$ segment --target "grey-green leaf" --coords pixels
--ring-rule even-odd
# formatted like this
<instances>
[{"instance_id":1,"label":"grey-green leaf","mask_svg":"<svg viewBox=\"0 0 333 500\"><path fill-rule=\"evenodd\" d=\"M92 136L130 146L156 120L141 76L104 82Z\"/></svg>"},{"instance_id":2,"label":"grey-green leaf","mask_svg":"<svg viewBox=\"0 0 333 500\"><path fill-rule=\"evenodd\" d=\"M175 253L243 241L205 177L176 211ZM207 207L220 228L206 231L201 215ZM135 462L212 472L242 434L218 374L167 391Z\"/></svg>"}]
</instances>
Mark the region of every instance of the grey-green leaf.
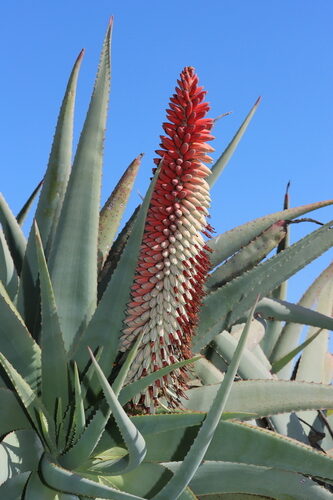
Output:
<instances>
[{"instance_id":1,"label":"grey-green leaf","mask_svg":"<svg viewBox=\"0 0 333 500\"><path fill-rule=\"evenodd\" d=\"M56 306L54 294L42 245L41 236L35 223L35 238L39 269L39 279L41 295L41 332L42 388L42 400L51 416L55 414L57 399L61 398L64 407L67 407L69 386L66 354Z\"/></svg>"},{"instance_id":2,"label":"grey-green leaf","mask_svg":"<svg viewBox=\"0 0 333 500\"><path fill-rule=\"evenodd\" d=\"M78 495L114 500L145 500L141 497L125 493L113 488L97 483L78 474L65 469L54 463L48 456L44 455L41 461L41 471L44 481L52 488Z\"/></svg>"},{"instance_id":3,"label":"grey-green leaf","mask_svg":"<svg viewBox=\"0 0 333 500\"><path fill-rule=\"evenodd\" d=\"M57 229L50 253L49 266L52 281L66 350L71 347L77 334L87 325L95 310L97 297L97 247L101 177L103 144L106 121L110 81L110 43L112 23L110 23L104 41L99 68L90 104L77 149L62 208Z\"/></svg>"},{"instance_id":4,"label":"grey-green leaf","mask_svg":"<svg viewBox=\"0 0 333 500\"><path fill-rule=\"evenodd\" d=\"M280 220L291 220L317 209L328 206L333 204L333 200L328 200L326 201L318 202L284 210L261 217L239 226L213 238L206 243L213 251L210 258L212 267L215 267L251 241L270 226Z\"/></svg>"},{"instance_id":5,"label":"grey-green leaf","mask_svg":"<svg viewBox=\"0 0 333 500\"><path fill-rule=\"evenodd\" d=\"M9 296L13 300L17 292L18 286L18 277L12 257L1 227L0 228L0 280L3 284Z\"/></svg>"},{"instance_id":6,"label":"grey-green leaf","mask_svg":"<svg viewBox=\"0 0 333 500\"><path fill-rule=\"evenodd\" d=\"M199 326L193 341L193 349L197 352L217 334L225 328L232 325L250 309L253 292L265 296L282 282L294 274L333 245L333 237L332 220L285 250L278 254L208 295L202 307Z\"/></svg>"},{"instance_id":7,"label":"grey-green leaf","mask_svg":"<svg viewBox=\"0 0 333 500\"><path fill-rule=\"evenodd\" d=\"M215 183L218 178L223 171L230 159L238 145L260 103L261 99L260 96L256 101L254 105L249 112L241 126L223 153L212 167L212 172L207 179L208 184L212 187Z\"/></svg>"},{"instance_id":8,"label":"grey-green leaf","mask_svg":"<svg viewBox=\"0 0 333 500\"><path fill-rule=\"evenodd\" d=\"M257 299L253 306L245 326L233 357L231 363L215 397L204 421L194 441L179 468L171 479L154 498L157 500L168 500L172 498L176 500L184 490L194 476L204 457L211 442L224 410L231 391L233 382L236 375L243 351L245 347L247 337L255 308L257 304Z\"/></svg>"},{"instance_id":9,"label":"grey-green leaf","mask_svg":"<svg viewBox=\"0 0 333 500\"><path fill-rule=\"evenodd\" d=\"M302 410L331 408L333 405L333 387L328 385L303 382L272 380L250 380L238 381L233 384L230 395L225 408L225 412L244 412L253 413L253 419L276 414ZM193 388L186 392L188 399L181 401L186 409L196 411L208 411L214 398L217 393L220 384L213 385Z\"/></svg>"},{"instance_id":10,"label":"grey-green leaf","mask_svg":"<svg viewBox=\"0 0 333 500\"><path fill-rule=\"evenodd\" d=\"M19 212L16 217L17 222L22 226L23 223L27 215L29 210L39 191L44 181L44 179L42 179L38 184L23 206Z\"/></svg>"},{"instance_id":11,"label":"grey-green leaf","mask_svg":"<svg viewBox=\"0 0 333 500\"><path fill-rule=\"evenodd\" d=\"M19 224L4 198L0 192L0 221L7 243L9 249L14 263L17 274L20 275L21 273L22 265L26 249L26 239Z\"/></svg>"},{"instance_id":12,"label":"grey-green leaf","mask_svg":"<svg viewBox=\"0 0 333 500\"><path fill-rule=\"evenodd\" d=\"M0 283L0 314L1 318L0 327L0 351L8 360L13 366L32 387L36 389L39 383L41 363L41 352L38 344L34 341L26 327L15 306L9 297L1 282Z\"/></svg>"}]
</instances>

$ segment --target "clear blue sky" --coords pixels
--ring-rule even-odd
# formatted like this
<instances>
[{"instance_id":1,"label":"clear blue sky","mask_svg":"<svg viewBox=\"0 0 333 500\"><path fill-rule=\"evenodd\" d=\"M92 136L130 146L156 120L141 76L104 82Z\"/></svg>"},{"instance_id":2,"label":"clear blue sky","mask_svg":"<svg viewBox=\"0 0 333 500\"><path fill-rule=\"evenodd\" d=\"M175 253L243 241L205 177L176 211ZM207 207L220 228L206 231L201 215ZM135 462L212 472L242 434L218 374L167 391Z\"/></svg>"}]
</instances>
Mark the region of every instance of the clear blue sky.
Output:
<instances>
[{"instance_id":1,"label":"clear blue sky","mask_svg":"<svg viewBox=\"0 0 333 500\"><path fill-rule=\"evenodd\" d=\"M76 139L88 104L102 42L109 16L115 15L112 54L113 75L108 126L105 148L105 168L103 180L103 201L125 168L139 152L146 152L135 189L144 193L150 175L154 151L158 146L164 112L180 71L186 65L196 66L201 82L208 91L212 117L231 110L233 114L219 121L214 131L216 154L221 153L258 96L263 95L263 101L237 151L213 192L212 224L219 233L251 219L280 209L286 182L291 179L291 202L293 206L333 198L332 142L333 122L333 66L332 57L333 35L333 2L329 0L273 0L147 1L64 1L21 0L0 3L0 52L2 76L0 82L1 116L0 124L1 190L16 213L42 176L47 162L58 111L71 67L81 47L86 48L79 84L77 100ZM304 289L333 257L329 252L291 283L289 299L296 301ZM292 240L316 227L309 224L292 228ZM323 222L333 218L332 207L312 214ZM138 202L136 191L131 199L132 207Z\"/></svg>"}]
</instances>

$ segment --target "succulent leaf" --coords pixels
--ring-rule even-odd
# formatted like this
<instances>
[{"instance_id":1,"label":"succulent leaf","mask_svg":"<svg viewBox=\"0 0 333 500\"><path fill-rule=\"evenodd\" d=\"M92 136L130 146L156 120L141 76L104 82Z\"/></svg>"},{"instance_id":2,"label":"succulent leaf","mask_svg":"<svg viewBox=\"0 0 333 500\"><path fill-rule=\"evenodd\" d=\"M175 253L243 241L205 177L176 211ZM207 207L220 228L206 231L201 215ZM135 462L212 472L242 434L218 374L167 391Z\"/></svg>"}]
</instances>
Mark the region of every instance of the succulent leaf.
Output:
<instances>
[{"instance_id":1,"label":"succulent leaf","mask_svg":"<svg viewBox=\"0 0 333 500\"><path fill-rule=\"evenodd\" d=\"M79 496L58 492L50 488L44 484L40 478L39 474L37 472L33 472L30 477L27 483L24 496L24 500L36 500L37 498L41 498L44 500L79 500Z\"/></svg>"},{"instance_id":2,"label":"succulent leaf","mask_svg":"<svg viewBox=\"0 0 333 500\"><path fill-rule=\"evenodd\" d=\"M273 363L281 359L291 351L297 347L300 334L302 329L298 324L292 323L287 323L284 327L272 353L271 358ZM298 303L299 306L310 308L315 303L319 296L323 287L333 278L333 261L317 278L306 291ZM292 371L292 363L289 363L279 371L279 377L289 379Z\"/></svg>"},{"instance_id":3,"label":"succulent leaf","mask_svg":"<svg viewBox=\"0 0 333 500\"><path fill-rule=\"evenodd\" d=\"M52 488L74 494L75 495L81 495L91 497L95 497L113 500L146 500L141 497L121 492L117 489L106 486L86 478L83 476L65 469L59 466L51 460L48 456L44 454L41 461L41 473L45 482Z\"/></svg>"},{"instance_id":4,"label":"succulent leaf","mask_svg":"<svg viewBox=\"0 0 333 500\"><path fill-rule=\"evenodd\" d=\"M246 344L246 340L250 327L253 315L258 299L257 299L253 306L234 354L229 367L214 399L203 423L192 445L178 469L168 483L154 498L156 500L166 500L173 498L176 500L189 484L199 467L206 454L208 448L211 442L224 410L231 391L233 382Z\"/></svg>"},{"instance_id":5,"label":"succulent leaf","mask_svg":"<svg viewBox=\"0 0 333 500\"><path fill-rule=\"evenodd\" d=\"M21 228L6 201L0 192L0 221L7 243L9 249L14 263L17 274L20 275L21 273L22 265L26 248L26 239L23 233Z\"/></svg>"},{"instance_id":6,"label":"succulent leaf","mask_svg":"<svg viewBox=\"0 0 333 500\"><path fill-rule=\"evenodd\" d=\"M218 461L219 462L205 462L198 470L196 475L191 482L191 487L196 495L206 495L210 493L245 493L250 495L249 499L257 498L252 495L263 495L263 498L303 500L306 498L310 498L314 500L331 500L333 496L330 492L311 479L302 477L298 474L280 469L267 467ZM180 462L174 462L163 464L174 472L178 470L180 466ZM225 498L222 494L221 500Z\"/></svg>"},{"instance_id":7,"label":"succulent leaf","mask_svg":"<svg viewBox=\"0 0 333 500\"><path fill-rule=\"evenodd\" d=\"M18 277L11 254L2 230L0 226L0 280L3 284L10 298L14 300L17 292L18 286Z\"/></svg>"},{"instance_id":8,"label":"succulent leaf","mask_svg":"<svg viewBox=\"0 0 333 500\"><path fill-rule=\"evenodd\" d=\"M131 383L128 383L122 390L119 395L119 400L121 404L125 404L136 396L144 391L156 381L174 371L187 365L191 365L197 361L201 359L201 356L195 356L195 357L171 364L164 367Z\"/></svg>"},{"instance_id":9,"label":"succulent leaf","mask_svg":"<svg viewBox=\"0 0 333 500\"><path fill-rule=\"evenodd\" d=\"M44 179L42 179L38 184L31 194L28 199L19 212L16 217L18 224L22 226L22 225L24 221L33 202L38 194L41 187L43 185Z\"/></svg>"},{"instance_id":10,"label":"succulent leaf","mask_svg":"<svg viewBox=\"0 0 333 500\"><path fill-rule=\"evenodd\" d=\"M5 388L0 388L0 434L1 436L20 429L29 429L31 426L31 424L18 400L13 391Z\"/></svg>"},{"instance_id":11,"label":"succulent leaf","mask_svg":"<svg viewBox=\"0 0 333 500\"><path fill-rule=\"evenodd\" d=\"M241 249L224 263L213 271L209 276L206 284L208 288L213 289L222 286L226 283L256 265L270 253L286 235L286 222L282 220L275 223L264 231Z\"/></svg>"},{"instance_id":12,"label":"succulent leaf","mask_svg":"<svg viewBox=\"0 0 333 500\"><path fill-rule=\"evenodd\" d=\"M53 423L48 413L41 400L29 385L2 354L0 352L0 362L5 370L21 402L25 408L34 426L37 433L50 451L54 452L55 446L55 431Z\"/></svg>"},{"instance_id":13,"label":"succulent leaf","mask_svg":"<svg viewBox=\"0 0 333 500\"><path fill-rule=\"evenodd\" d=\"M103 267L116 234L124 212L137 175L143 154L140 154L128 167L110 196L104 205L100 213L98 240L98 266L100 270Z\"/></svg>"},{"instance_id":14,"label":"succulent leaf","mask_svg":"<svg viewBox=\"0 0 333 500\"><path fill-rule=\"evenodd\" d=\"M119 348L119 339L123 325L125 314L126 305L130 298L130 287L132 283L143 233L148 208L157 177L157 172L151 183L135 220L134 224L125 246L121 254L119 262L89 324L81 336L75 344L70 354L71 358L75 359L78 364L79 370L83 371L89 361L87 346L94 350L98 348L102 349L99 361L99 364L104 371L110 370L116 358ZM100 383L94 386L90 383L90 390L100 392Z\"/></svg>"},{"instance_id":15,"label":"succulent leaf","mask_svg":"<svg viewBox=\"0 0 333 500\"><path fill-rule=\"evenodd\" d=\"M54 415L56 410L57 399L60 398L65 408L67 408L69 384L68 377L67 360L62 333L60 328L60 324L53 290L44 253L40 234L36 223L35 225L35 239L39 270L39 279L41 295L41 359L42 365L41 380L42 400L50 415ZM56 351L57 355L53 355ZM57 373L56 377L53 375Z\"/></svg>"},{"instance_id":16,"label":"succulent leaf","mask_svg":"<svg viewBox=\"0 0 333 500\"><path fill-rule=\"evenodd\" d=\"M115 474L114 469L118 469L122 474L130 471L138 466L143 460L146 454L146 447L144 439L119 403L116 396L99 366L92 353L90 352L94 366L97 372L98 378L101 384L105 398L111 410L116 423L124 440L125 445L128 450L128 455L123 459L124 465L119 462L112 467L112 473ZM107 470L110 474L110 469Z\"/></svg>"},{"instance_id":17,"label":"succulent leaf","mask_svg":"<svg viewBox=\"0 0 333 500\"><path fill-rule=\"evenodd\" d=\"M82 50L76 61L67 86L57 124L47 170L42 182L43 186L37 207L35 217L40 230L44 248L47 258L50 250L50 242L57 226L70 171L72 159L72 146L74 106L78 74L83 54ZM36 285L38 270L38 263L35 248L35 238L33 228L29 236L27 248L24 258L18 303L19 309L25 319L27 325L33 332L35 316L38 311L39 297ZM22 210L26 214L30 199Z\"/></svg>"},{"instance_id":18,"label":"succulent leaf","mask_svg":"<svg viewBox=\"0 0 333 500\"><path fill-rule=\"evenodd\" d=\"M210 187L214 185L216 181L223 171L230 159L238 145L249 124L257 109L261 101L261 97L259 97L253 106L235 135L223 153L219 158L216 163L212 166L211 173L207 179L207 181Z\"/></svg>"},{"instance_id":19,"label":"succulent leaf","mask_svg":"<svg viewBox=\"0 0 333 500\"><path fill-rule=\"evenodd\" d=\"M1 318L0 327L0 351L29 384L35 390L39 383L41 364L41 352L38 344L34 341L26 327L15 306L7 294L1 282L0 283L0 314Z\"/></svg>"},{"instance_id":20,"label":"succulent leaf","mask_svg":"<svg viewBox=\"0 0 333 500\"><path fill-rule=\"evenodd\" d=\"M241 248L249 243L261 233L273 224L281 220L292 220L300 216L310 212L333 204L333 200L327 200L297 207L270 214L256 219L230 230L209 240L207 244L213 251L210 257L212 268L218 265L236 252Z\"/></svg>"},{"instance_id":21,"label":"succulent leaf","mask_svg":"<svg viewBox=\"0 0 333 500\"><path fill-rule=\"evenodd\" d=\"M50 254L49 265L66 350L71 347L77 334L87 325L96 307L97 287L97 246L102 158L102 152L107 109L110 80L110 42L112 23L110 23L104 41L99 68L90 104L77 149L52 247Z\"/></svg>"},{"instance_id":22,"label":"succulent leaf","mask_svg":"<svg viewBox=\"0 0 333 500\"><path fill-rule=\"evenodd\" d=\"M197 332L193 339L193 349L197 352L222 330L232 325L250 308L252 293L259 293L263 296L267 294L281 283L333 245L332 221L326 224L289 247L285 251L278 254L220 288L208 295L205 300L201 311L200 320Z\"/></svg>"},{"instance_id":23,"label":"succulent leaf","mask_svg":"<svg viewBox=\"0 0 333 500\"><path fill-rule=\"evenodd\" d=\"M23 496L27 481L31 473L29 472L24 472L14 476L14 477L10 478L2 484L0 486L0 495L4 498L15 500L21 500Z\"/></svg>"},{"instance_id":24,"label":"succulent leaf","mask_svg":"<svg viewBox=\"0 0 333 500\"><path fill-rule=\"evenodd\" d=\"M319 409L329 408L333 406L333 388L329 385L290 381L272 380L248 380L238 381L233 384L226 406L225 411L231 413L242 412L252 414L252 418L257 418L270 416L274 414L300 410ZM193 411L202 411L207 412L218 390L220 384L193 388L186 392L188 399L184 400L183 404L186 409Z\"/></svg>"}]
</instances>

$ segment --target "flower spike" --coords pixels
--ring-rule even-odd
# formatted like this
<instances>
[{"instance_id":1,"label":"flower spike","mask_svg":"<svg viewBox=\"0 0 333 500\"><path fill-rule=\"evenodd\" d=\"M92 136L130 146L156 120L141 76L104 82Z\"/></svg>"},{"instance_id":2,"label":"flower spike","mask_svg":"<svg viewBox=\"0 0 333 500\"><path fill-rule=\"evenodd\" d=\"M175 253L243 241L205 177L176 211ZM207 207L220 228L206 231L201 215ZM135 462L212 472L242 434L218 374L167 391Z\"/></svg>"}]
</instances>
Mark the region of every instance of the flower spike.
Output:
<instances>
[{"instance_id":1,"label":"flower spike","mask_svg":"<svg viewBox=\"0 0 333 500\"><path fill-rule=\"evenodd\" d=\"M214 149L205 142L214 138L210 133L214 119L204 118L210 106L204 100L206 92L198 84L198 78L193 67L186 67L181 74L167 110L168 121L162 125L166 135L161 136L161 148L155 152L161 157L153 161L161 167L149 208L135 277L131 290L131 300L128 305L124 329L122 333L120 351L127 351L140 333L144 332L142 342L128 376L127 383L134 381L165 366L191 357L191 339L198 320L198 313L204 293L203 287L210 265L206 246L201 233L209 237L212 229L206 220L210 203L209 187L205 179L211 172L203 163L213 161L207 154ZM136 395L132 402L133 407L148 412L153 412L159 397L164 397L170 407L177 407L186 388L187 370L184 366L159 380L144 393Z\"/></svg>"}]
</instances>

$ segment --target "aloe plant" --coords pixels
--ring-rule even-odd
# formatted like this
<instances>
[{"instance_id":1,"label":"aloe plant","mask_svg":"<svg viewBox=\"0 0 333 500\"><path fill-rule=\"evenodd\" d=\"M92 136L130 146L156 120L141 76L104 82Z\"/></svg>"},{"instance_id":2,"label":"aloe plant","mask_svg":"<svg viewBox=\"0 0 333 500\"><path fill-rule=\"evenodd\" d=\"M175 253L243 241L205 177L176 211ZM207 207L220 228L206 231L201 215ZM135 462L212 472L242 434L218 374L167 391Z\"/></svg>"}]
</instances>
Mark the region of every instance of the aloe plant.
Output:
<instances>
[{"instance_id":1,"label":"aloe plant","mask_svg":"<svg viewBox=\"0 0 333 500\"><path fill-rule=\"evenodd\" d=\"M289 247L285 240L288 223L301 215L333 204L333 199L283 210L257 219L210 239L211 227L207 222L211 186L216 182L259 106L258 99L229 145L210 170L207 166L213 120L206 117L209 107L193 67L184 68L170 102L153 178L143 201L121 230L119 226L142 156L138 156L128 168L102 209L100 203L102 152L109 94L111 21L104 40L99 68L87 115L72 165L72 137L75 90L83 52L77 58L65 93L45 177L15 218L4 198L0 198L1 235L0 240L0 447L0 497L12 499L154 499L159 500L264 498L331 499L333 419L332 357L327 351L328 330L332 329L332 265L321 274L297 305L287 302L282 288L286 280L333 245L332 220ZM20 226L38 189L42 188L31 230L27 239ZM308 337L302 342L299 337L301 325L309 325ZM272 258L265 258L277 246L279 251Z\"/></svg>"}]
</instances>

